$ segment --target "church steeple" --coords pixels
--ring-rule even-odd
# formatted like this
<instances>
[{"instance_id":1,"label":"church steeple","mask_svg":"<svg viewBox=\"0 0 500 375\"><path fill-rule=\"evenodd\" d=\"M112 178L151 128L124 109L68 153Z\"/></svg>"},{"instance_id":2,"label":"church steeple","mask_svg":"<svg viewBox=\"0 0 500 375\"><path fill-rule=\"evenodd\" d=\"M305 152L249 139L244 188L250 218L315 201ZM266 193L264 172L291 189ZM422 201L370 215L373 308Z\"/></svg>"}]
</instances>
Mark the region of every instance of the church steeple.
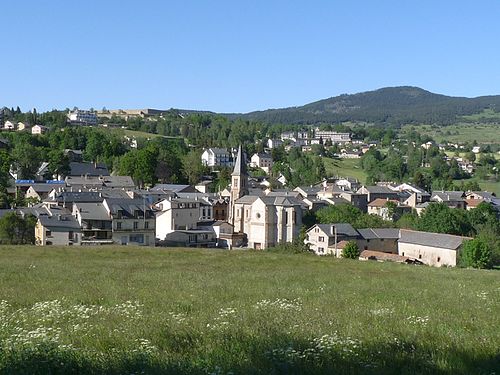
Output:
<instances>
[{"instance_id":1,"label":"church steeple","mask_svg":"<svg viewBox=\"0 0 500 375\"><path fill-rule=\"evenodd\" d=\"M234 169L231 175L231 190L230 201L229 218L229 222L234 225L235 211L235 201L243 196L248 194L248 178L246 166L246 162L242 148L240 144L238 151Z\"/></svg>"},{"instance_id":2,"label":"church steeple","mask_svg":"<svg viewBox=\"0 0 500 375\"><path fill-rule=\"evenodd\" d=\"M234 169L231 175L231 198L236 199L248 194L248 178L247 174L246 161L244 155L242 151L242 147L240 144L238 151Z\"/></svg>"}]
</instances>

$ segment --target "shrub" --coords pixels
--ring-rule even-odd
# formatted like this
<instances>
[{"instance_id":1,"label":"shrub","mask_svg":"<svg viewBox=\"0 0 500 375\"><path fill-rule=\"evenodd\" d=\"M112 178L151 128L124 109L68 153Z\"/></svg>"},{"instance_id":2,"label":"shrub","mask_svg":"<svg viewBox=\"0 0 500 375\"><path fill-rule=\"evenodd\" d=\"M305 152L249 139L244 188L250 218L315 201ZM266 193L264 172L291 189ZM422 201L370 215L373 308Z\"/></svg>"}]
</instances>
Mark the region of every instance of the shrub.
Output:
<instances>
[{"instance_id":1,"label":"shrub","mask_svg":"<svg viewBox=\"0 0 500 375\"><path fill-rule=\"evenodd\" d=\"M484 268L488 268L491 266L492 254L492 250L488 243L481 238L475 238L475 239L464 242L463 248L461 253L460 264L464 267Z\"/></svg>"},{"instance_id":2,"label":"shrub","mask_svg":"<svg viewBox=\"0 0 500 375\"><path fill-rule=\"evenodd\" d=\"M358 245L353 241L349 241L344 248L342 252L342 257L345 258L354 259L358 259L360 252Z\"/></svg>"}]
</instances>

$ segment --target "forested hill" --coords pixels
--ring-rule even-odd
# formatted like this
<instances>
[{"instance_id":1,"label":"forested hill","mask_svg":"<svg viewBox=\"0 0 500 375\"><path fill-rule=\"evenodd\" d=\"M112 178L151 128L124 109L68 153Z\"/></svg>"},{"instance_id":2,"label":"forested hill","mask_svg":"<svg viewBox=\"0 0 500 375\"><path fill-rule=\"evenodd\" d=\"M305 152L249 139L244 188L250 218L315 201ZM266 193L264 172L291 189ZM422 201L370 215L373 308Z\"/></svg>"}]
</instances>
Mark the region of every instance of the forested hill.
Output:
<instances>
[{"instance_id":1,"label":"forested hill","mask_svg":"<svg viewBox=\"0 0 500 375\"><path fill-rule=\"evenodd\" d=\"M417 87L403 86L401 87L390 87L351 95L345 94L311 103L303 106L252 112L245 114L233 114L227 115L232 118L240 117L245 119L261 121L270 123L299 124L331 123L347 121L363 121L376 123L399 124L409 123L446 124L454 123L458 116L480 113L484 109L492 109L500 112L500 95L473 98L459 97L453 97L432 93Z\"/></svg>"}]
</instances>

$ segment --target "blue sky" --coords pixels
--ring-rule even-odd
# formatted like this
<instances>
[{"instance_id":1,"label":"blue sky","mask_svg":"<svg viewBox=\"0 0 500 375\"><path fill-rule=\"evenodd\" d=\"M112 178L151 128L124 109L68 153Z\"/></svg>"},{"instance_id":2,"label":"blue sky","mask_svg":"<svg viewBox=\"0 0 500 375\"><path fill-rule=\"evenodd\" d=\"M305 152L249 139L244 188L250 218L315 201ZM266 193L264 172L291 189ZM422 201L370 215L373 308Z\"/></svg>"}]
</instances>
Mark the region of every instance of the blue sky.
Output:
<instances>
[{"instance_id":1,"label":"blue sky","mask_svg":"<svg viewBox=\"0 0 500 375\"><path fill-rule=\"evenodd\" d=\"M299 105L344 93L355 93L387 86L406 85L418 86L434 92L457 96L473 96L500 94L500 21L500 2L496 0L472 1L405 1L296 1L250 0L244 1L126 1L103 0L67 1L3 0L2 4L3 24L0 33L2 41L0 106L20 106L24 111L35 107L39 110L70 107L89 108L183 108L229 112L245 112L262 109Z\"/></svg>"}]
</instances>

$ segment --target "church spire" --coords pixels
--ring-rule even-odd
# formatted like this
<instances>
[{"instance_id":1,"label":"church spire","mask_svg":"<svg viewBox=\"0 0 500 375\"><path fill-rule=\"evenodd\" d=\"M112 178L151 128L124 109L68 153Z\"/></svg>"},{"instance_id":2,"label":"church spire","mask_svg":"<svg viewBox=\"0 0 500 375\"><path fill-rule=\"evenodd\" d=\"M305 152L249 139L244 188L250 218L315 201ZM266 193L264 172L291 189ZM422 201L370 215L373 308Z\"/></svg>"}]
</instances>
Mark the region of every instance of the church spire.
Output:
<instances>
[{"instance_id":1,"label":"church spire","mask_svg":"<svg viewBox=\"0 0 500 375\"><path fill-rule=\"evenodd\" d=\"M229 222L234 225L235 211L235 201L243 196L248 194L248 179L246 165L246 160L244 154L242 150L242 146L240 144L238 151L234 169L231 175L231 188L230 201L229 218Z\"/></svg>"},{"instance_id":2,"label":"church spire","mask_svg":"<svg viewBox=\"0 0 500 375\"><path fill-rule=\"evenodd\" d=\"M237 176L246 175L247 172L246 167L246 163L243 156L242 147L243 146L239 145L237 156L232 176Z\"/></svg>"}]
</instances>

